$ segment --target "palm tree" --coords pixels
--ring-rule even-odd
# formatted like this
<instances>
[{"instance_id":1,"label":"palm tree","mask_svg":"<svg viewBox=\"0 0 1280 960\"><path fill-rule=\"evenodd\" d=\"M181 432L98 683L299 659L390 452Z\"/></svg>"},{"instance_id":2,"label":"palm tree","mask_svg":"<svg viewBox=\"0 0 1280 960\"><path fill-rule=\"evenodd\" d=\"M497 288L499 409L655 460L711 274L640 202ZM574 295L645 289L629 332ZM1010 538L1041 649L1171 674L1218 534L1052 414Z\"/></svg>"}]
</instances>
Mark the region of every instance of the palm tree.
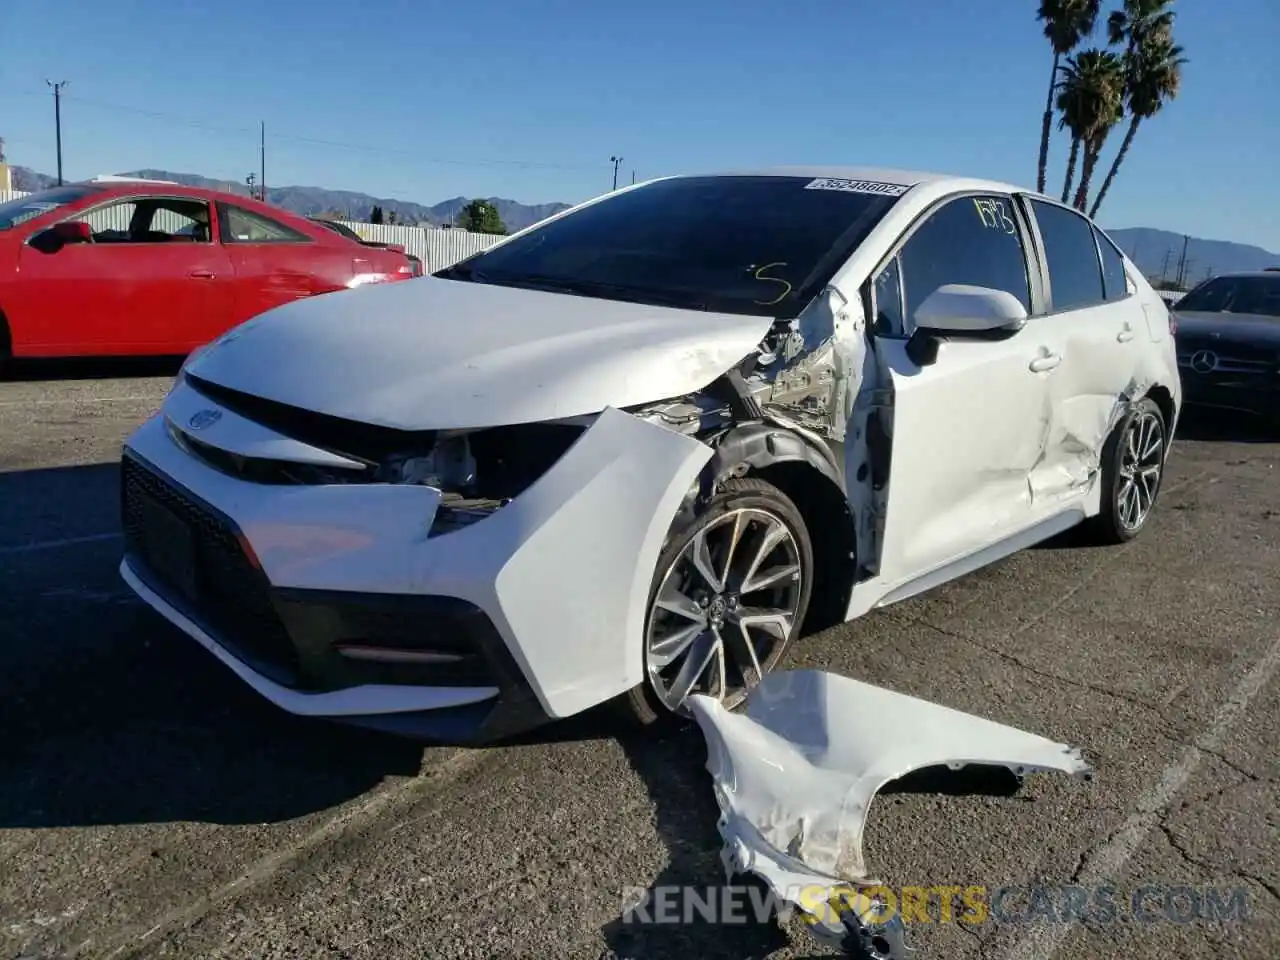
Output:
<instances>
[{"instance_id":1,"label":"palm tree","mask_svg":"<svg viewBox=\"0 0 1280 960\"><path fill-rule=\"evenodd\" d=\"M1053 60L1050 85L1043 119L1038 164L1037 191L1043 193L1046 181L1048 152L1055 95L1061 60L1077 47L1082 40L1093 32L1100 9L1100 0L1041 0L1037 17L1044 25L1044 34L1053 48Z\"/></svg>"},{"instance_id":2,"label":"palm tree","mask_svg":"<svg viewBox=\"0 0 1280 960\"><path fill-rule=\"evenodd\" d=\"M1096 214L1130 148L1142 121L1151 118L1178 94L1181 82L1181 68L1187 61L1182 55L1183 49L1172 40L1173 11L1166 8L1170 0L1125 0L1124 9L1112 13L1108 25L1111 42L1125 44L1126 98L1130 121L1125 137L1090 211L1091 217Z\"/></svg>"},{"instance_id":3,"label":"palm tree","mask_svg":"<svg viewBox=\"0 0 1280 960\"><path fill-rule=\"evenodd\" d=\"M1086 202L1089 184L1100 152L1109 133L1123 117L1124 91L1123 61L1117 54L1097 49L1090 49L1068 59L1062 70L1063 77L1056 105L1062 115L1061 126L1069 130L1073 138L1061 202L1067 202L1078 157L1083 154L1080 183L1073 204L1082 211Z\"/></svg>"}]
</instances>

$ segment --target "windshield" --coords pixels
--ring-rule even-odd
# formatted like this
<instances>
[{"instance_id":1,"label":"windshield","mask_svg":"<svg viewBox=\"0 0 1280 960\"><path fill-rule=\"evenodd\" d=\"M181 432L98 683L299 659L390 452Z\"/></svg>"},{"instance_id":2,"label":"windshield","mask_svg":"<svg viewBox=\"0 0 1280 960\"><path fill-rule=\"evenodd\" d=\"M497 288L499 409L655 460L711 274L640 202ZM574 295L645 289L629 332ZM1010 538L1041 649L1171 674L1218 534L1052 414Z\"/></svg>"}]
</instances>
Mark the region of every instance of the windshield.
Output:
<instances>
[{"instance_id":1,"label":"windshield","mask_svg":"<svg viewBox=\"0 0 1280 960\"><path fill-rule=\"evenodd\" d=\"M677 177L625 191L550 222L436 275L453 279L553 290L598 297L728 313L789 318L797 315L905 190L902 186L784 176Z\"/></svg>"},{"instance_id":2,"label":"windshield","mask_svg":"<svg viewBox=\"0 0 1280 960\"><path fill-rule=\"evenodd\" d=\"M1180 311L1222 312L1280 317L1280 274L1274 277L1260 276L1224 276L1211 279L1190 292L1175 305L1175 310Z\"/></svg>"},{"instance_id":3,"label":"windshield","mask_svg":"<svg viewBox=\"0 0 1280 960\"><path fill-rule=\"evenodd\" d=\"M95 186L77 185L52 188L14 199L0 204L0 230L11 229L64 205L77 201L99 190Z\"/></svg>"}]
</instances>

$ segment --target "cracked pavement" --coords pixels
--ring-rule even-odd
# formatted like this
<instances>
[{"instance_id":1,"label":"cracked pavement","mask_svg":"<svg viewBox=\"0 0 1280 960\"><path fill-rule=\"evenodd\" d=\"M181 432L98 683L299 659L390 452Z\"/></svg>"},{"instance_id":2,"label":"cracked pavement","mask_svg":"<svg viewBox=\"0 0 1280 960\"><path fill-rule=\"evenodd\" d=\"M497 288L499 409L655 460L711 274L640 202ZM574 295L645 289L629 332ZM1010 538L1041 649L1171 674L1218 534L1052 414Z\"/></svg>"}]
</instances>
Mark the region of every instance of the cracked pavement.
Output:
<instances>
[{"instance_id":1,"label":"cracked pavement","mask_svg":"<svg viewBox=\"0 0 1280 960\"><path fill-rule=\"evenodd\" d=\"M173 371L138 365L131 369L59 368L0 384L0 729L0 955L8 957L283 957L794 958L829 954L793 920L779 924L628 925L620 917L625 888L723 884L710 782L697 730L619 739L599 712L541 731L526 742L481 750L432 748L291 717L260 701L214 660L131 598L117 574L115 459L123 436L160 401ZM1206 423L1179 439L1154 523L1134 545L1098 551L1058 540L913 600L799 643L787 663L845 673L1079 746L1096 769L1093 783L1033 775L1017 788L967 777L917 778L889 787L872 806L865 844L868 861L890 886L1010 888L981 925L933 921L909 923L908 940L922 958L1280 956L1280 678L1267 668L1280 636L1279 446ZM1224 922L1187 916L1236 890L1245 891L1245 918ZM1074 923L1073 883L1098 907L1101 887L1113 888L1114 914Z\"/></svg>"}]
</instances>

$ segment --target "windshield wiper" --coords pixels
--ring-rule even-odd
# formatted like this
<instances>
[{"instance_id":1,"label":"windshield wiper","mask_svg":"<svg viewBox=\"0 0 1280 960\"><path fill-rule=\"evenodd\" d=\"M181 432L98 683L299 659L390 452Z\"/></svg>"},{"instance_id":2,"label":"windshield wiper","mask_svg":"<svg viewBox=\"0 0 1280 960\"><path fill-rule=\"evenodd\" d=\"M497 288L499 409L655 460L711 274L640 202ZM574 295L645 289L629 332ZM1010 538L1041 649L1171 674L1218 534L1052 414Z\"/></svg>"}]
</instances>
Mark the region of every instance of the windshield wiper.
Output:
<instances>
[{"instance_id":1,"label":"windshield wiper","mask_svg":"<svg viewBox=\"0 0 1280 960\"><path fill-rule=\"evenodd\" d=\"M483 277L475 273L475 258L468 258L433 273L436 278L483 282Z\"/></svg>"},{"instance_id":2,"label":"windshield wiper","mask_svg":"<svg viewBox=\"0 0 1280 960\"><path fill-rule=\"evenodd\" d=\"M480 275L473 277L481 282L589 297L595 297L699 311L707 311L707 305L670 292L656 291L649 288L615 283L530 274L507 277Z\"/></svg>"}]
</instances>

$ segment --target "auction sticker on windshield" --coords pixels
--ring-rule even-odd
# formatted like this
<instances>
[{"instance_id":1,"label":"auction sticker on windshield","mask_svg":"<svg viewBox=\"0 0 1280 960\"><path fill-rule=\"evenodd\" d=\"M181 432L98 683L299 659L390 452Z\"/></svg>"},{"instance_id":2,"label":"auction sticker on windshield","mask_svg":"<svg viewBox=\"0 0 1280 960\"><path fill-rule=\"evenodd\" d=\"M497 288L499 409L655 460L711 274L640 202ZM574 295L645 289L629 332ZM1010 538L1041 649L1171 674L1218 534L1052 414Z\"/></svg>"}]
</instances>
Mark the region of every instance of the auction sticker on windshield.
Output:
<instances>
[{"instance_id":1,"label":"auction sticker on windshield","mask_svg":"<svg viewBox=\"0 0 1280 960\"><path fill-rule=\"evenodd\" d=\"M818 178L807 184L805 189L814 190L826 190L872 194L897 197L902 195L909 189L908 185L871 181L828 178Z\"/></svg>"}]
</instances>

